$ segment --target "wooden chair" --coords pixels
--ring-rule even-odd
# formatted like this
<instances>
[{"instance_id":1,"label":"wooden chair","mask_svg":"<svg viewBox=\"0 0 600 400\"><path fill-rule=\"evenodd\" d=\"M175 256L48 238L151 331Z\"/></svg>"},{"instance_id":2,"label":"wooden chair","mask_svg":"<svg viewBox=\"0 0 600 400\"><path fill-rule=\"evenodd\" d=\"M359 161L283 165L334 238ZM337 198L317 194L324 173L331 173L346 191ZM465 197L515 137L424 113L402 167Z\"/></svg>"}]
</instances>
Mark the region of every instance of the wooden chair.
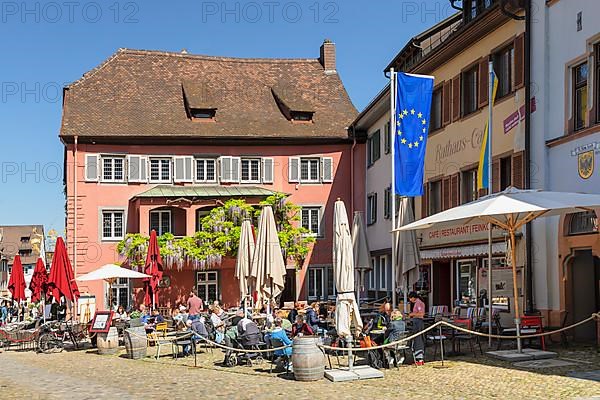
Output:
<instances>
[{"instance_id":1,"label":"wooden chair","mask_svg":"<svg viewBox=\"0 0 600 400\"><path fill-rule=\"evenodd\" d=\"M156 324L155 331L158 334L162 335L163 338L167 336L166 335L168 330L168 324L167 322L164 322Z\"/></svg>"},{"instance_id":2,"label":"wooden chair","mask_svg":"<svg viewBox=\"0 0 600 400\"><path fill-rule=\"evenodd\" d=\"M286 377L289 373L289 368L291 360L291 357L287 356L284 352L284 356L280 356L284 363L286 373ZM271 338L271 346L272 348L276 348L285 346L285 344L278 338ZM273 360L270 364L270 369L269 373L272 373L273 365L273 364L275 360L273 358Z\"/></svg>"}]
</instances>

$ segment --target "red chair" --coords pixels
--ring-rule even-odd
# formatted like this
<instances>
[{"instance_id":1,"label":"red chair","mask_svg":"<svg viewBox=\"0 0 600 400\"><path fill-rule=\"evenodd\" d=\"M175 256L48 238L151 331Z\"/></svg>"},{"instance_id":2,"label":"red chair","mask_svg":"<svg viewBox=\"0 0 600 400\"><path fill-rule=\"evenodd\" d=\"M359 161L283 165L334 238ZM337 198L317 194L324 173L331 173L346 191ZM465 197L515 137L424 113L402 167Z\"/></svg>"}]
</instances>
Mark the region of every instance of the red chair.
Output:
<instances>
[{"instance_id":1,"label":"red chair","mask_svg":"<svg viewBox=\"0 0 600 400\"><path fill-rule=\"evenodd\" d=\"M542 318L541 316L521 316L521 334L536 334L543 333L543 329ZM542 350L546 351L545 343L545 339L544 335L539 337L541 344Z\"/></svg>"}]
</instances>

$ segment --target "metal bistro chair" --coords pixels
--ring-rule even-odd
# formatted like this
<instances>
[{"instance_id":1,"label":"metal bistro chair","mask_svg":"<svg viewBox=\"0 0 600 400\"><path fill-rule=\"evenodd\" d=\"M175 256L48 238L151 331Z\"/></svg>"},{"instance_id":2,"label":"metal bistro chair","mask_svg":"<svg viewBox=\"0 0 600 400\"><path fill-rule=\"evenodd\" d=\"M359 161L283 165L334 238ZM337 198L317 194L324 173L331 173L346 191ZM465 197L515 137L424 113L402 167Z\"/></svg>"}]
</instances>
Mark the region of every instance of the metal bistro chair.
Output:
<instances>
[{"instance_id":1,"label":"metal bistro chair","mask_svg":"<svg viewBox=\"0 0 600 400\"><path fill-rule=\"evenodd\" d=\"M172 347L173 354L176 354L175 350L173 350L173 342L160 335L156 332L152 332L147 334L148 346L151 342L156 348L155 358L157 361L160 357L162 347L166 345L171 345Z\"/></svg>"},{"instance_id":2,"label":"metal bistro chair","mask_svg":"<svg viewBox=\"0 0 600 400\"><path fill-rule=\"evenodd\" d=\"M284 363L286 374L286 376L289 375L289 368L291 360L291 358L284 353L284 355L280 356L282 360ZM271 338L271 347L273 348L282 347L286 345L278 338ZM270 364L270 369L269 373L272 373L273 367L274 361L275 363L275 358Z\"/></svg>"}]
</instances>

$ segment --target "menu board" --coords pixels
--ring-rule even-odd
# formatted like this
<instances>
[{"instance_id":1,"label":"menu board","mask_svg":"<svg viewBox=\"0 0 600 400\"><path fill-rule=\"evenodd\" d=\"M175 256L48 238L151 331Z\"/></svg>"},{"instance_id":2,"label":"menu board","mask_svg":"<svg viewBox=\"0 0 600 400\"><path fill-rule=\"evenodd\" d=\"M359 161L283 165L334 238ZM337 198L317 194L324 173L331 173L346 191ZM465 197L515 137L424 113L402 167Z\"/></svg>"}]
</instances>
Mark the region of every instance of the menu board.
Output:
<instances>
[{"instance_id":1,"label":"menu board","mask_svg":"<svg viewBox=\"0 0 600 400\"><path fill-rule=\"evenodd\" d=\"M96 311L92 324L89 331L93 333L105 333L109 331L112 320L113 315L113 311Z\"/></svg>"}]
</instances>

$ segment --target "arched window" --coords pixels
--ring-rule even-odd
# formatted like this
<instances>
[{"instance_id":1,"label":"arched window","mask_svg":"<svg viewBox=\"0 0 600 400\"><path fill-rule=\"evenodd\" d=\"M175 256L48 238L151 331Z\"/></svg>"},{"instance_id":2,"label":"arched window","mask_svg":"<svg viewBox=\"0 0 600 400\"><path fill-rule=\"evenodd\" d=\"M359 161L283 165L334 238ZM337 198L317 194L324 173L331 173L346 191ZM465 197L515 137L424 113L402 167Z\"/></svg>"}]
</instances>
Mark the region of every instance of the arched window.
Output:
<instances>
[{"instance_id":1,"label":"arched window","mask_svg":"<svg viewBox=\"0 0 600 400\"><path fill-rule=\"evenodd\" d=\"M584 211L586 212L581 212L570 214L568 221L568 235L574 235L594 233L598 233L598 220L596 215L594 211Z\"/></svg>"}]
</instances>

